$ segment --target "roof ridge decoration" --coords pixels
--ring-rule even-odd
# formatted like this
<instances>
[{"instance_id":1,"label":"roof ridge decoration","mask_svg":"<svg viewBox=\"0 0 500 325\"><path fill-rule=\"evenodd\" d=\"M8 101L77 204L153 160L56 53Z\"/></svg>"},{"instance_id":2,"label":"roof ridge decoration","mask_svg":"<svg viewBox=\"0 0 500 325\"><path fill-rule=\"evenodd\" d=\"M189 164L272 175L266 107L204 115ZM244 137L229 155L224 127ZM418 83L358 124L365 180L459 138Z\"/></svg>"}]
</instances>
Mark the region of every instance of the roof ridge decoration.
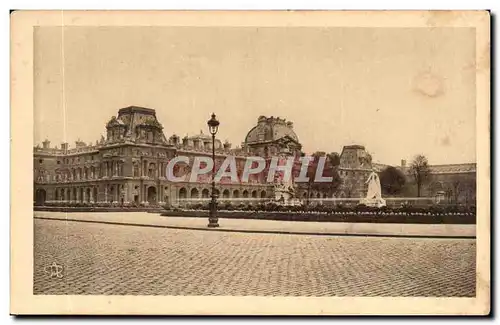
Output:
<instances>
[{"instance_id":1,"label":"roof ridge decoration","mask_svg":"<svg viewBox=\"0 0 500 325\"><path fill-rule=\"evenodd\" d=\"M160 122L159 122L155 119L145 119L145 120L138 124L137 125L136 127L152 127L156 128L163 129L163 127Z\"/></svg>"}]
</instances>

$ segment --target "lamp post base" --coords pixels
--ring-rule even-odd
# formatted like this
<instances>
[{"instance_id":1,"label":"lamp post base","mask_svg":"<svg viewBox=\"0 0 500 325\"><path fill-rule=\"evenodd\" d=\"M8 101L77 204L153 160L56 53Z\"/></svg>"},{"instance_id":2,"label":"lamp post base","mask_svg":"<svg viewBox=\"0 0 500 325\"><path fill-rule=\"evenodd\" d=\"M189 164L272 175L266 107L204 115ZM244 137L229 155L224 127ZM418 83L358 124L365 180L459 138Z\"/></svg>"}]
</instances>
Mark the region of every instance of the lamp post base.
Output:
<instances>
[{"instance_id":1,"label":"lamp post base","mask_svg":"<svg viewBox=\"0 0 500 325\"><path fill-rule=\"evenodd\" d=\"M213 194L212 195L212 199L210 203L209 204L209 222L208 227L210 228L214 228L219 227L218 220L216 213L217 209L217 203L216 196ZM213 192L214 194L214 190L212 188L212 194Z\"/></svg>"},{"instance_id":2,"label":"lamp post base","mask_svg":"<svg viewBox=\"0 0 500 325\"><path fill-rule=\"evenodd\" d=\"M215 228L219 227L218 221L216 220L209 220L209 222L208 227L211 228Z\"/></svg>"}]
</instances>

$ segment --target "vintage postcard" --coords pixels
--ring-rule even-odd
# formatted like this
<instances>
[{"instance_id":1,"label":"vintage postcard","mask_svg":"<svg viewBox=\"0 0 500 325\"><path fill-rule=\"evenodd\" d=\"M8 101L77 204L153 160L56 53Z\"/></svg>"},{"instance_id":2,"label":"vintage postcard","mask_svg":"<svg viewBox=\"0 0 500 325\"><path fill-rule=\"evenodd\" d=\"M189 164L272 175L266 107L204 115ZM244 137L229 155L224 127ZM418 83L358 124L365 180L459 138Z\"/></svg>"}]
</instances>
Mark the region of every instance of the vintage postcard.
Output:
<instances>
[{"instance_id":1,"label":"vintage postcard","mask_svg":"<svg viewBox=\"0 0 500 325\"><path fill-rule=\"evenodd\" d=\"M11 314L230 315L487 315L490 311L490 19L488 11L206 11L14 11L11 16L11 109L12 115Z\"/></svg>"}]
</instances>

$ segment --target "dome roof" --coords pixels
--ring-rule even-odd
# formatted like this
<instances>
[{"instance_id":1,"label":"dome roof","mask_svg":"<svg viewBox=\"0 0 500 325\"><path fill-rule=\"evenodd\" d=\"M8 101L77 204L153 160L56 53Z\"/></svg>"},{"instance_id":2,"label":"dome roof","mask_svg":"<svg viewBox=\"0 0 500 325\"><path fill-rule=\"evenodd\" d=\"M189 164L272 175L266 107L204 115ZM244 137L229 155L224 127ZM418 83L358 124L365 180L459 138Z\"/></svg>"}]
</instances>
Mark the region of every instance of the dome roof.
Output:
<instances>
[{"instance_id":1,"label":"dome roof","mask_svg":"<svg viewBox=\"0 0 500 325\"><path fill-rule=\"evenodd\" d=\"M261 116L258 120L258 124L249 131L245 139L245 143L254 143L271 141L275 141L288 136L295 141L299 142L298 138L296 134L293 129L293 123L280 118L269 117Z\"/></svg>"}]
</instances>

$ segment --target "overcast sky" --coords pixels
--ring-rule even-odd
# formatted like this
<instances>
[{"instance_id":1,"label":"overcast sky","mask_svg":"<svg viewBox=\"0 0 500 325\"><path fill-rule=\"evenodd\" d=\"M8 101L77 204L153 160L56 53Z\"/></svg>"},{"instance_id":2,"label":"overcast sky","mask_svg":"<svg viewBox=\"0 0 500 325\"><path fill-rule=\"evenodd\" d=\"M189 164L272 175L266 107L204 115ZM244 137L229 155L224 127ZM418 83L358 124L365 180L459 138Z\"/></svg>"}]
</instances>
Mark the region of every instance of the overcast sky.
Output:
<instances>
[{"instance_id":1,"label":"overcast sky","mask_svg":"<svg viewBox=\"0 0 500 325\"><path fill-rule=\"evenodd\" d=\"M339 153L344 145L363 144L377 162L399 164L401 159L411 159L417 152L426 155L431 164L475 162L475 37L473 28L264 28L128 27L43 27L35 29L35 142L39 143L47 138L59 146L62 141L68 141L73 148L76 139L95 142L105 131L105 124L120 108L132 105L154 108L168 138L173 133L183 136L207 131L206 122L213 110L221 122L219 137L239 146L260 115L277 116L291 120L305 152L323 151Z\"/></svg>"}]
</instances>

